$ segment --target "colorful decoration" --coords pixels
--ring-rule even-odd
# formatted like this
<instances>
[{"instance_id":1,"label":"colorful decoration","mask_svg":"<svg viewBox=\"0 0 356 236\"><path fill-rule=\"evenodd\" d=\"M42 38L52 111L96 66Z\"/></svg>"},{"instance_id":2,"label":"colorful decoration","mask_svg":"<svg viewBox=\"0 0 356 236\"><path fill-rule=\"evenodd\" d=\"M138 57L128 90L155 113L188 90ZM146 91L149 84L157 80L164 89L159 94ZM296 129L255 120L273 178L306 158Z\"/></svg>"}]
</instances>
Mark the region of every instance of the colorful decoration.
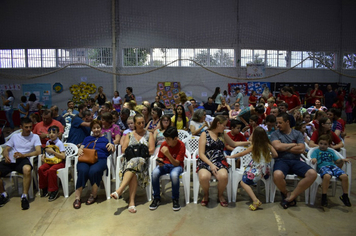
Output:
<instances>
[{"instance_id":1,"label":"colorful decoration","mask_svg":"<svg viewBox=\"0 0 356 236\"><path fill-rule=\"evenodd\" d=\"M157 87L157 92L156 94L161 97L161 101L166 107L170 107L172 105L177 103L179 99L178 93L179 93L181 88L180 86L180 82L158 82Z\"/></svg>"},{"instance_id":2,"label":"colorful decoration","mask_svg":"<svg viewBox=\"0 0 356 236\"><path fill-rule=\"evenodd\" d=\"M82 82L78 84L71 85L69 89L71 93L73 96L72 101L75 101L73 102L78 103L84 100L88 99L90 94L94 94L95 93L97 88L95 84L85 83L87 82Z\"/></svg>"},{"instance_id":3,"label":"colorful decoration","mask_svg":"<svg viewBox=\"0 0 356 236\"><path fill-rule=\"evenodd\" d=\"M61 93L63 90L63 85L62 84L57 82L57 84L56 82L53 86L53 90L57 93Z\"/></svg>"}]
</instances>

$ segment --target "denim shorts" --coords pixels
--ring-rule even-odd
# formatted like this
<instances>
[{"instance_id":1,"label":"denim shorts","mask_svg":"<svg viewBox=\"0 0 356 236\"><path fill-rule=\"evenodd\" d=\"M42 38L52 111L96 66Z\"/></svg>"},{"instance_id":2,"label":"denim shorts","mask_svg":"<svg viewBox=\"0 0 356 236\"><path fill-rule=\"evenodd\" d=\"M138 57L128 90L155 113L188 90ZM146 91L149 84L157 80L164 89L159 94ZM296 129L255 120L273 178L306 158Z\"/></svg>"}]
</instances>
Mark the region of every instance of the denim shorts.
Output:
<instances>
[{"instance_id":1,"label":"denim shorts","mask_svg":"<svg viewBox=\"0 0 356 236\"><path fill-rule=\"evenodd\" d=\"M299 160L300 159L288 159L286 160L275 160L274 169L274 171L279 170L283 172L284 176L287 176L287 174L295 174L299 176L304 178L306 173L309 169L313 169L309 165L304 162Z\"/></svg>"},{"instance_id":2,"label":"denim shorts","mask_svg":"<svg viewBox=\"0 0 356 236\"><path fill-rule=\"evenodd\" d=\"M341 169L335 165L331 165L327 166L324 166L319 169L318 173L319 173L322 179L325 174L330 174L328 175L334 176L338 178L341 175L346 173Z\"/></svg>"}]
</instances>

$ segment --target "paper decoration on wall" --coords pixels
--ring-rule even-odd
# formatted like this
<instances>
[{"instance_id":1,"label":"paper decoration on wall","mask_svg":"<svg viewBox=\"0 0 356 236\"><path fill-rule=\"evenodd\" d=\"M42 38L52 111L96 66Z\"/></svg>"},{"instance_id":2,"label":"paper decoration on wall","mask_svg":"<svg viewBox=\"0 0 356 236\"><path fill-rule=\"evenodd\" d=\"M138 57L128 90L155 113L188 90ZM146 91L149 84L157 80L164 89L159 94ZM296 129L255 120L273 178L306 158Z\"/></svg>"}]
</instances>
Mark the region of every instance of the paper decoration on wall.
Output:
<instances>
[{"instance_id":1,"label":"paper decoration on wall","mask_svg":"<svg viewBox=\"0 0 356 236\"><path fill-rule=\"evenodd\" d=\"M178 93L181 91L180 82L158 82L157 87L157 93L156 93L161 99L160 101L167 107L168 107L179 102L179 98Z\"/></svg>"},{"instance_id":2,"label":"paper decoration on wall","mask_svg":"<svg viewBox=\"0 0 356 236\"><path fill-rule=\"evenodd\" d=\"M260 78L264 77L265 73L265 66L264 64L248 63L246 64L247 78Z\"/></svg>"},{"instance_id":3,"label":"paper decoration on wall","mask_svg":"<svg viewBox=\"0 0 356 236\"><path fill-rule=\"evenodd\" d=\"M240 88L240 92L244 95L242 96L246 96L246 95L248 92L247 87L248 89L248 87L247 83L229 83L228 86L228 93L229 93L231 97L236 97L237 93L236 95L235 88L238 87Z\"/></svg>"},{"instance_id":4,"label":"paper decoration on wall","mask_svg":"<svg viewBox=\"0 0 356 236\"><path fill-rule=\"evenodd\" d=\"M86 82L82 82L78 84L71 85L69 89L71 93L73 96L72 101L75 101L73 102L78 103L84 100L88 99L90 94L94 94L96 92L96 88L97 88L95 84L85 83Z\"/></svg>"},{"instance_id":5,"label":"paper decoration on wall","mask_svg":"<svg viewBox=\"0 0 356 236\"><path fill-rule=\"evenodd\" d=\"M33 93L35 94L38 101L46 108L50 108L52 104L51 97L51 84L49 83L36 83L32 84L22 84L22 87L23 95L27 97L27 100L31 93Z\"/></svg>"},{"instance_id":6,"label":"paper decoration on wall","mask_svg":"<svg viewBox=\"0 0 356 236\"><path fill-rule=\"evenodd\" d=\"M260 96L263 92L264 88L267 87L271 90L271 84L268 82L250 82L246 83L229 83L228 86L228 93L229 93L231 97L236 97L235 87L240 87L240 92L245 96L249 96L251 95L251 91L256 91L257 94L255 95Z\"/></svg>"},{"instance_id":7,"label":"paper decoration on wall","mask_svg":"<svg viewBox=\"0 0 356 236\"><path fill-rule=\"evenodd\" d=\"M57 82L57 84L56 82L53 86L53 90L57 93L61 93L63 90L63 85L62 84Z\"/></svg>"}]
</instances>

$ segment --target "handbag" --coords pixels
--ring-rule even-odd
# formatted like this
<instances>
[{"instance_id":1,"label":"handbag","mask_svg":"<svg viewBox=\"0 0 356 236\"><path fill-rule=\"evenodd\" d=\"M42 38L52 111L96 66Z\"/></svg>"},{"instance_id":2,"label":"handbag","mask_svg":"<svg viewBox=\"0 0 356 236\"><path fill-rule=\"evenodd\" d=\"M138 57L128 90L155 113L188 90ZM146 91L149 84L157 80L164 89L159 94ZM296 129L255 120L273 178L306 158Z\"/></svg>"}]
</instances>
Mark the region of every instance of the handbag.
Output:
<instances>
[{"instance_id":1,"label":"handbag","mask_svg":"<svg viewBox=\"0 0 356 236\"><path fill-rule=\"evenodd\" d=\"M90 164L95 164L98 160L97 150L95 150L96 140L91 142L87 143L89 144L83 149L83 153L82 155L78 157L78 162L82 162ZM94 145L92 149L90 148L86 148L93 142L94 142Z\"/></svg>"},{"instance_id":2,"label":"handbag","mask_svg":"<svg viewBox=\"0 0 356 236\"><path fill-rule=\"evenodd\" d=\"M45 152L45 149L43 149L43 154L45 155L44 159L45 163L50 164L50 165L57 164L63 161L63 159L61 159L53 155L49 156L49 154ZM47 145L46 148L52 148L56 153L60 153L60 151L58 147L59 146L53 145Z\"/></svg>"},{"instance_id":3,"label":"handbag","mask_svg":"<svg viewBox=\"0 0 356 236\"><path fill-rule=\"evenodd\" d=\"M141 157L145 159L149 158L150 157L148 147L145 145L141 143L139 143L137 144L128 146L125 150L125 157L127 161L135 157Z\"/></svg>"}]
</instances>

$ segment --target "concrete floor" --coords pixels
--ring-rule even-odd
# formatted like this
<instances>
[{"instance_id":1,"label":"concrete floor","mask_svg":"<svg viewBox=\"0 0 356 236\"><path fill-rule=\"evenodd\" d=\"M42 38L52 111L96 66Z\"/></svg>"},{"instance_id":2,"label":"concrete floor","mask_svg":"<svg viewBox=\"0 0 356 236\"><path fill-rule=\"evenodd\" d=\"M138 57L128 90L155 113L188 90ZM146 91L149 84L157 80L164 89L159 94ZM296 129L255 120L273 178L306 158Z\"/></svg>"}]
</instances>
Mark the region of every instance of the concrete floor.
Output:
<instances>
[{"instance_id":1,"label":"concrete floor","mask_svg":"<svg viewBox=\"0 0 356 236\"><path fill-rule=\"evenodd\" d=\"M100 189L98 202L90 206L83 205L78 211L73 209L74 194L73 181L70 186L71 194L68 198L64 198L61 189L59 198L53 202L48 202L46 198L40 198L38 194L30 204L30 209L26 211L21 210L20 197L9 179L5 179L7 189L10 194L11 199L5 206L0 208L0 235L4 236L25 235L355 235L356 226L355 222L356 218L354 211L356 204L356 181L355 177L356 159L356 124L347 125L347 136L345 140L347 153L353 165L352 188L350 199L353 206L349 208L344 206L338 198L343 192L339 183L335 197L331 197L331 187L329 191L329 208L320 207L321 189L319 188L315 206L305 205L304 200L304 193L299 197L297 206L284 210L279 204L281 197L277 191L275 203L263 204L261 209L255 212L250 211L248 207L250 200L248 196L243 190L239 189L236 203L231 203L228 208L221 207L216 201L216 188L213 183L210 192L210 202L208 207L203 207L198 204L191 203L185 206L183 195L183 188L181 188L181 197L180 201L182 208L178 213L173 211L170 196L170 187L162 198L162 204L156 211L150 211L145 192L139 189L136 199L138 212L134 214L127 212L127 202L128 196L126 191L122 200L105 200L104 190ZM90 193L84 189L82 199L84 202ZM264 190L258 197L261 201L265 203ZM112 191L115 185L112 181Z\"/></svg>"}]
</instances>

